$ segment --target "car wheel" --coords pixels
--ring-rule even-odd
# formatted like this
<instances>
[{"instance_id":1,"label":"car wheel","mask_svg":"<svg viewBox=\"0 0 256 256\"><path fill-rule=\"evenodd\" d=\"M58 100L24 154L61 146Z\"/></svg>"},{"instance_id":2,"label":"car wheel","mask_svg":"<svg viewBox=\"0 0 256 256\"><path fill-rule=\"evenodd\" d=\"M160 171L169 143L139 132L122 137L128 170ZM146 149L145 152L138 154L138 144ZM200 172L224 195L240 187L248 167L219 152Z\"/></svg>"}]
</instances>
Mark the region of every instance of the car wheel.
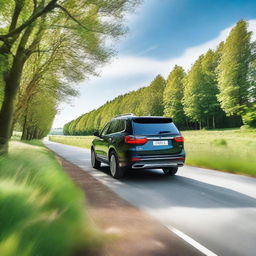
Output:
<instances>
[{"instance_id":1,"label":"car wheel","mask_svg":"<svg viewBox=\"0 0 256 256\"><path fill-rule=\"evenodd\" d=\"M110 155L110 163L109 161L111 175L115 178L118 179L122 178L123 177L125 173L125 169L120 167L119 164L119 160L117 155L113 150Z\"/></svg>"},{"instance_id":2,"label":"car wheel","mask_svg":"<svg viewBox=\"0 0 256 256\"><path fill-rule=\"evenodd\" d=\"M163 173L164 171L165 175L170 176L172 176L176 174L178 170L178 167L172 167L168 168L163 168Z\"/></svg>"},{"instance_id":3,"label":"car wheel","mask_svg":"<svg viewBox=\"0 0 256 256\"><path fill-rule=\"evenodd\" d=\"M93 149L91 149L91 163L92 167L97 169L100 168L101 164L101 162L97 160L95 150Z\"/></svg>"}]
</instances>

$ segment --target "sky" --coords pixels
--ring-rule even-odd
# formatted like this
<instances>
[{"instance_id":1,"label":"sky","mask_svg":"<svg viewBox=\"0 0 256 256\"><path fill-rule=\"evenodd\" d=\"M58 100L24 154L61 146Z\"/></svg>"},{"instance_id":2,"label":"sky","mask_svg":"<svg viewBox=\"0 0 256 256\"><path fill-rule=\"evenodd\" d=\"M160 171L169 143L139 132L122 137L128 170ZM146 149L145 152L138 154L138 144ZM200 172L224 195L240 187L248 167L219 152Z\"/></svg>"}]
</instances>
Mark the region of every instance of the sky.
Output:
<instances>
[{"instance_id":1,"label":"sky","mask_svg":"<svg viewBox=\"0 0 256 256\"><path fill-rule=\"evenodd\" d=\"M214 49L221 41L225 40L232 27L238 20L243 19L248 20L249 24L249 30L254 31L253 37L256 41L256 0L145 0L133 13L128 15L124 24L128 27L129 31L123 38L116 42L116 47L117 54L112 61L101 68L99 77L92 77L88 80L84 81L77 85L81 96L70 99L70 103L64 103L60 105L60 110L55 119L53 124L53 128L63 127L64 124L87 112L99 107L107 101L111 100L120 95L148 85L159 73L166 78L175 64L181 65L188 71L192 64L198 57L209 49Z\"/></svg>"}]
</instances>

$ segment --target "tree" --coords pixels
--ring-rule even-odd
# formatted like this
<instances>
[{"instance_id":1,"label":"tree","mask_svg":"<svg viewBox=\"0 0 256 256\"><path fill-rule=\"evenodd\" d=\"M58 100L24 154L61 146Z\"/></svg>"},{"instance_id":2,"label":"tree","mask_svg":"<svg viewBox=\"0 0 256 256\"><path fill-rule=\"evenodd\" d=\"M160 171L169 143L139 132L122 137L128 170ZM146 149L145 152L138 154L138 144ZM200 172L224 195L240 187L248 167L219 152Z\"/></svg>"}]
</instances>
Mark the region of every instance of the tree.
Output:
<instances>
[{"instance_id":1,"label":"tree","mask_svg":"<svg viewBox=\"0 0 256 256\"><path fill-rule=\"evenodd\" d=\"M215 128L215 115L221 111L217 99L216 95L218 92L216 76L215 70L218 62L218 54L216 54L210 49L205 55L201 55L192 67L185 79L185 83L184 96L183 101L185 114L193 120L199 123L200 128L204 125L208 127L210 126L209 119L212 116L213 126Z\"/></svg>"},{"instance_id":2,"label":"tree","mask_svg":"<svg viewBox=\"0 0 256 256\"><path fill-rule=\"evenodd\" d=\"M8 149L8 142L11 130L14 107L14 103L20 84L25 63L35 51L43 38L42 35L45 30L51 30L55 29L65 34L73 43L73 47L81 57L90 61L90 66L93 70L99 64L107 61L112 52L105 47L104 43L107 38L121 36L124 32L122 24L123 13L135 5L137 0L92 0L88 1L80 0L17 0L12 1L2 0L0 7L0 19L5 20L4 27L0 27L0 80L4 89L2 105L0 111L0 154L6 153ZM47 44L45 44L46 49L40 49L40 51L47 50Z\"/></svg>"},{"instance_id":3,"label":"tree","mask_svg":"<svg viewBox=\"0 0 256 256\"><path fill-rule=\"evenodd\" d=\"M164 112L165 116L170 117L172 117L175 122L180 125L184 125L186 118L183 108L182 100L184 95L184 81L185 73L182 67L176 65L171 72L168 77L166 87L164 91L163 99L164 103Z\"/></svg>"},{"instance_id":4,"label":"tree","mask_svg":"<svg viewBox=\"0 0 256 256\"><path fill-rule=\"evenodd\" d=\"M223 47L222 56L218 68L218 84L219 90L218 99L220 103L222 108L228 116L235 115L242 115L244 112L250 101L250 82L248 81L248 77L249 65L252 59L251 48L252 46L250 41L251 39L251 32L247 32L247 22L242 20L241 19L231 31Z\"/></svg>"},{"instance_id":5,"label":"tree","mask_svg":"<svg viewBox=\"0 0 256 256\"><path fill-rule=\"evenodd\" d=\"M149 86L141 88L136 91L133 91L117 97L111 101L107 102L99 108L91 111L66 124L65 124L63 132L66 135L85 135L92 134L96 130L101 129L108 121L114 117L119 114L128 113L133 113L137 115L163 115L163 93L165 86L165 81L162 76L158 75L150 84Z\"/></svg>"},{"instance_id":6,"label":"tree","mask_svg":"<svg viewBox=\"0 0 256 256\"><path fill-rule=\"evenodd\" d=\"M148 114L152 115L153 116L162 116L164 111L163 96L164 91L166 86L166 80L160 75L158 75L152 82L150 85L149 89L148 104Z\"/></svg>"}]
</instances>

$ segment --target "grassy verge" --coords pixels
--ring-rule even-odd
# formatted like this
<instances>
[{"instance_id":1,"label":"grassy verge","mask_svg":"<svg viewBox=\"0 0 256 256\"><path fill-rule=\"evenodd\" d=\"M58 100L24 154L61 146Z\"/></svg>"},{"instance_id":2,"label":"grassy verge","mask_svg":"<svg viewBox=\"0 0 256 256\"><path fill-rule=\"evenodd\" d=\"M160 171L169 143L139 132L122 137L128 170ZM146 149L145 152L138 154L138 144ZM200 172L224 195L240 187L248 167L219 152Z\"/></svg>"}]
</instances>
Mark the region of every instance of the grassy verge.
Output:
<instances>
[{"instance_id":1,"label":"grassy verge","mask_svg":"<svg viewBox=\"0 0 256 256\"><path fill-rule=\"evenodd\" d=\"M89 148L91 147L91 143L94 137L95 136L72 136L52 135L54 136L49 136L49 140L51 141L60 143L68 145L75 146L83 148Z\"/></svg>"},{"instance_id":2,"label":"grassy verge","mask_svg":"<svg viewBox=\"0 0 256 256\"><path fill-rule=\"evenodd\" d=\"M85 214L84 205L84 199L82 193L72 182L63 171L57 162L54 155L45 148L39 143L33 143L38 145L37 146L14 141L10 144L10 152L9 157L0 157L0 255L7 256L19 255L20 256L43 256L70 255L79 248L85 248L89 249L94 246L96 241L90 224Z\"/></svg>"},{"instance_id":3,"label":"grassy verge","mask_svg":"<svg viewBox=\"0 0 256 256\"><path fill-rule=\"evenodd\" d=\"M182 132L185 138L185 147L187 154L187 164L197 166L204 167L236 173L247 174L247 175L256 176L256 130L242 131L238 129L225 129L227 130L203 131L186 131Z\"/></svg>"},{"instance_id":4,"label":"grassy verge","mask_svg":"<svg viewBox=\"0 0 256 256\"><path fill-rule=\"evenodd\" d=\"M256 130L222 129L224 130L217 130L185 131L181 132L185 138L185 147L187 155L186 163L190 165L209 168L231 172L244 174L252 176L256 176ZM94 136L81 136L77 137L73 136L50 136L50 140L61 143L86 148L90 148L91 142Z\"/></svg>"}]
</instances>

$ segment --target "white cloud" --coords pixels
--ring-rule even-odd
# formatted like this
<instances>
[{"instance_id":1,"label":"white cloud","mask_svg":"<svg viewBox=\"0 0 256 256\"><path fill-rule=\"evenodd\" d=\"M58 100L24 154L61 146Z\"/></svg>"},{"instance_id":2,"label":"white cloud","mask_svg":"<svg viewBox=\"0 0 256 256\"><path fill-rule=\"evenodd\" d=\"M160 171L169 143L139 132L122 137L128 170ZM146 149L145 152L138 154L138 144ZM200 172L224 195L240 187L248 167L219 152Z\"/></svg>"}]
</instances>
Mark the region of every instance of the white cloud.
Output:
<instances>
[{"instance_id":1,"label":"white cloud","mask_svg":"<svg viewBox=\"0 0 256 256\"><path fill-rule=\"evenodd\" d=\"M210 49L214 49L218 46L220 42L225 40L229 33L232 28L232 26L221 31L217 37L200 45L186 49L181 56L167 60L161 61L152 58L129 56L121 56L113 61L111 64L102 69L101 75L101 79L114 77L133 76L133 75L152 74L152 76L156 75L159 73L166 77L175 64L179 65L186 69L189 69L191 65L199 56L205 52ZM253 40L256 40L256 20L249 20L249 30L253 32Z\"/></svg>"}]
</instances>

